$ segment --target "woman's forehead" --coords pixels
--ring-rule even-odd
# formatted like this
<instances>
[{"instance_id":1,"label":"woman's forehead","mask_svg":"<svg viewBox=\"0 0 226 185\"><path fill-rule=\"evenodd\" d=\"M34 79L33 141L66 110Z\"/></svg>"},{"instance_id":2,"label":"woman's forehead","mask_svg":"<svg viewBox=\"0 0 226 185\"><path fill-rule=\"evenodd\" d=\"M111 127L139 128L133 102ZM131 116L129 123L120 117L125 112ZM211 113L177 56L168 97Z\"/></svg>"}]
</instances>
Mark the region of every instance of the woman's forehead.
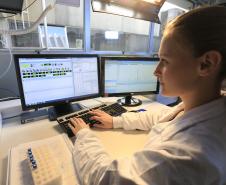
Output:
<instances>
[{"instance_id":1,"label":"woman's forehead","mask_svg":"<svg viewBox=\"0 0 226 185\"><path fill-rule=\"evenodd\" d=\"M160 55L165 55L163 56L168 55L173 53L171 52L175 53L173 52L177 52L180 47L179 47L177 42L176 41L176 40L171 37L167 36L164 36L161 41L159 52Z\"/></svg>"},{"instance_id":2,"label":"woman's forehead","mask_svg":"<svg viewBox=\"0 0 226 185\"><path fill-rule=\"evenodd\" d=\"M192 53L191 48L185 39L183 39L183 37L178 34L174 33L172 33L170 34L164 35L161 42L159 53L159 55L164 55L164 56L168 55L172 55L185 54Z\"/></svg>"}]
</instances>

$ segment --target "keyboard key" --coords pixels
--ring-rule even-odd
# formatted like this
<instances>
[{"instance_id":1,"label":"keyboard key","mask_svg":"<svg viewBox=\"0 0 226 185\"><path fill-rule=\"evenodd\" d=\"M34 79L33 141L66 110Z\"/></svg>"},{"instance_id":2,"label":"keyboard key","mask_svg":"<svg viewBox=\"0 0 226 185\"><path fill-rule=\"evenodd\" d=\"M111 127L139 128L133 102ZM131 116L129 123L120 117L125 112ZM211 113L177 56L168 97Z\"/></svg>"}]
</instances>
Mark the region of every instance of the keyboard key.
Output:
<instances>
[{"instance_id":1,"label":"keyboard key","mask_svg":"<svg viewBox=\"0 0 226 185\"><path fill-rule=\"evenodd\" d=\"M86 113L90 111L88 110L80 112L79 111L78 115L81 115Z\"/></svg>"},{"instance_id":2,"label":"keyboard key","mask_svg":"<svg viewBox=\"0 0 226 185\"><path fill-rule=\"evenodd\" d=\"M70 120L69 119L77 116L79 114L75 114L65 117L66 120Z\"/></svg>"}]
</instances>

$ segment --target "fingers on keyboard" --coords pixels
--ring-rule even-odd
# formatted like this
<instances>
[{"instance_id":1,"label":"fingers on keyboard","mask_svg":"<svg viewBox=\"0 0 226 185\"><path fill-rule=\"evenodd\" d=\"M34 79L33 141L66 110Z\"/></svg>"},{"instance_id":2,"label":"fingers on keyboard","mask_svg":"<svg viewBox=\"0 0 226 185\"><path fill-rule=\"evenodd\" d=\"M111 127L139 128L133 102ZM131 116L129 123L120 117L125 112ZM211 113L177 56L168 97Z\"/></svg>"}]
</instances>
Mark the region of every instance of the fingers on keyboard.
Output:
<instances>
[{"instance_id":1,"label":"fingers on keyboard","mask_svg":"<svg viewBox=\"0 0 226 185\"><path fill-rule=\"evenodd\" d=\"M93 116L89 119L92 120L101 121L103 120L99 117L97 116Z\"/></svg>"},{"instance_id":2,"label":"fingers on keyboard","mask_svg":"<svg viewBox=\"0 0 226 185\"><path fill-rule=\"evenodd\" d=\"M91 114L99 116L103 115L101 114L103 113L96 110L92 111Z\"/></svg>"},{"instance_id":3,"label":"fingers on keyboard","mask_svg":"<svg viewBox=\"0 0 226 185\"><path fill-rule=\"evenodd\" d=\"M103 124L93 124L93 127L98 128L105 128Z\"/></svg>"}]
</instances>

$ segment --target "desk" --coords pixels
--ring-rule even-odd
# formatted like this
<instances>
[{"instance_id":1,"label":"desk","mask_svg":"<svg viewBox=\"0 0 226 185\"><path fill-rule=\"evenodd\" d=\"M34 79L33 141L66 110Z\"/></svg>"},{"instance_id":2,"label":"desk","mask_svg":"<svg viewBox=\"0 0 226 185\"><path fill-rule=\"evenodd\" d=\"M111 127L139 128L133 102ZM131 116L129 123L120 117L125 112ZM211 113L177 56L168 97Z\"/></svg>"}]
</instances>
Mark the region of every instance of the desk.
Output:
<instances>
[{"instance_id":1,"label":"desk","mask_svg":"<svg viewBox=\"0 0 226 185\"><path fill-rule=\"evenodd\" d=\"M8 150L12 147L22 143L28 142L41 139L46 138L60 134L62 132L58 125L56 121L51 122L47 119L22 125L21 126L19 118L15 118L3 122L3 126L2 131L0 143L1 148L0 153L0 184L4 185L6 184L7 166L7 158ZM120 157L128 155L132 155L135 151L142 148L145 142L146 138L148 132L140 131L125 131L121 129L108 130L92 129L97 136L99 137L106 149L112 157L117 158L115 157ZM148 109L152 107L156 108L155 109L164 105L158 103L153 101L146 98L139 98L143 100L143 104L135 109L142 108ZM108 102L109 102L109 99L104 99ZM89 102L85 102L83 103L89 104Z\"/></svg>"}]
</instances>

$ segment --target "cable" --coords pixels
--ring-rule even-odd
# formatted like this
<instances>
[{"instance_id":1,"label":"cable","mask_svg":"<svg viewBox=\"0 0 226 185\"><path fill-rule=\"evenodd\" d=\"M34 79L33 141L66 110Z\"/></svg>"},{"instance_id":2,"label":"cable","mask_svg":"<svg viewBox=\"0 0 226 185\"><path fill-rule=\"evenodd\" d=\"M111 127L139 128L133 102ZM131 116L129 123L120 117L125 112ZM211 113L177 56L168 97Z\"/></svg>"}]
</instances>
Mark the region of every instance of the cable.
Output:
<instances>
[{"instance_id":1,"label":"cable","mask_svg":"<svg viewBox=\"0 0 226 185\"><path fill-rule=\"evenodd\" d=\"M30 7L37 1L39 0L34 0L31 4L24 8L22 11L24 11L28 9Z\"/></svg>"},{"instance_id":2,"label":"cable","mask_svg":"<svg viewBox=\"0 0 226 185\"><path fill-rule=\"evenodd\" d=\"M26 29L22 30L1 30L0 28L0 34L11 35L20 35L29 33L35 30L44 18L48 13L48 12L54 8L55 4L53 5L48 5L37 20L32 26Z\"/></svg>"},{"instance_id":3,"label":"cable","mask_svg":"<svg viewBox=\"0 0 226 185\"><path fill-rule=\"evenodd\" d=\"M30 7L37 1L39 0L34 0L31 4L24 8L22 11L24 11L28 9ZM19 14L14 14L16 15L12 15L5 17L0 17L0 19L3 19L11 17L18 15Z\"/></svg>"}]
</instances>

